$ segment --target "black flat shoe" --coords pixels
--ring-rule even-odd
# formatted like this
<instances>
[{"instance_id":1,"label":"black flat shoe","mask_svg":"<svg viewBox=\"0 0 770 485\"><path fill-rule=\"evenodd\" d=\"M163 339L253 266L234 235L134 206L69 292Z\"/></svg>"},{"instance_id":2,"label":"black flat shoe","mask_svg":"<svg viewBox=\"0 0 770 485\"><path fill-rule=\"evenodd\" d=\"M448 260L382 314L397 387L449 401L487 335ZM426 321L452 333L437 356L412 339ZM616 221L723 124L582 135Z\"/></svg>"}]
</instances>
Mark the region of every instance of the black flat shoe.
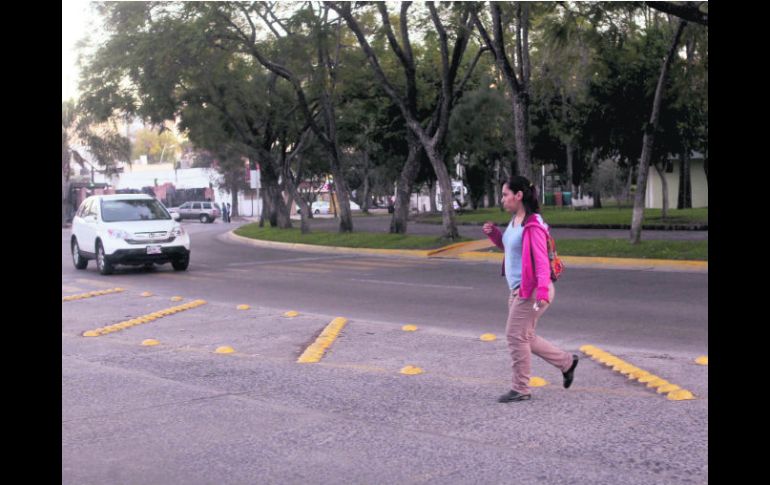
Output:
<instances>
[{"instance_id":1,"label":"black flat shoe","mask_svg":"<svg viewBox=\"0 0 770 485\"><path fill-rule=\"evenodd\" d=\"M531 399L531 394L522 394L512 390L507 393L501 396L498 400L498 402L504 403L516 401L522 401Z\"/></svg>"},{"instance_id":2,"label":"black flat shoe","mask_svg":"<svg viewBox=\"0 0 770 485\"><path fill-rule=\"evenodd\" d=\"M572 383L574 376L574 371L577 365L578 365L579 357L577 354L573 354L573 362L571 366L567 371L563 373L563 385L565 389L570 387Z\"/></svg>"}]
</instances>

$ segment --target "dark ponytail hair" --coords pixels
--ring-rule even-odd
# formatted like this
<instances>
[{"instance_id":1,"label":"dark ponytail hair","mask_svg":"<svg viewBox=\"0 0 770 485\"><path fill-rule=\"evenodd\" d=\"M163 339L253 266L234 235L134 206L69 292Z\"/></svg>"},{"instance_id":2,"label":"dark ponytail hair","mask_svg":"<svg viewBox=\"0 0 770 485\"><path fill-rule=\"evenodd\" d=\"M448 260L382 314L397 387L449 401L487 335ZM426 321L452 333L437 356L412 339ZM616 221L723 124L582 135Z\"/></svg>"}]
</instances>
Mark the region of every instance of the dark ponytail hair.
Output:
<instances>
[{"instance_id":1,"label":"dark ponytail hair","mask_svg":"<svg viewBox=\"0 0 770 485\"><path fill-rule=\"evenodd\" d=\"M523 194L522 202L525 208L526 214L525 221L532 213L540 213L540 209L537 194L537 190L534 184L524 177L516 175L512 175L506 182L510 191L514 193L521 191Z\"/></svg>"}]
</instances>

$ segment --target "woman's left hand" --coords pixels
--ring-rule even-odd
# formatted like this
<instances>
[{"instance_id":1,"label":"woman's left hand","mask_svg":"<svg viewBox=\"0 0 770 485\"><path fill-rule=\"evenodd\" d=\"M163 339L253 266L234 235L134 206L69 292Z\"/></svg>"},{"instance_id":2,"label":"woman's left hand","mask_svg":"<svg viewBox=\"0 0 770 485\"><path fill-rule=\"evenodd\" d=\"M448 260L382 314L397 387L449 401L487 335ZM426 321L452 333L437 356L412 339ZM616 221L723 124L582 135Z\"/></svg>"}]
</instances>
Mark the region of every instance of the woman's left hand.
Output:
<instances>
[{"instance_id":1,"label":"woman's left hand","mask_svg":"<svg viewBox=\"0 0 770 485\"><path fill-rule=\"evenodd\" d=\"M533 308L535 311L539 311L539 309L544 307L544 306L548 304L548 301L544 300L537 300Z\"/></svg>"}]
</instances>

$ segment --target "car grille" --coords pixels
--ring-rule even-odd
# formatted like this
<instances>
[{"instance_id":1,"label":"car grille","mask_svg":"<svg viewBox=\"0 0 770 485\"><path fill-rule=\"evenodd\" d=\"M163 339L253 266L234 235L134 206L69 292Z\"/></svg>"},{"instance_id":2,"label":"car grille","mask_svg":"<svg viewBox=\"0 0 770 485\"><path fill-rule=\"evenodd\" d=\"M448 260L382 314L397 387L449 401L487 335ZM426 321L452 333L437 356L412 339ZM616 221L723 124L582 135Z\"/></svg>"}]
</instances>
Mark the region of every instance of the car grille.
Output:
<instances>
[{"instance_id":1,"label":"car grille","mask_svg":"<svg viewBox=\"0 0 770 485\"><path fill-rule=\"evenodd\" d=\"M130 244L164 243L171 242L176 238L168 232L162 231L160 232L155 232L135 233L132 238L127 239L125 240Z\"/></svg>"}]
</instances>

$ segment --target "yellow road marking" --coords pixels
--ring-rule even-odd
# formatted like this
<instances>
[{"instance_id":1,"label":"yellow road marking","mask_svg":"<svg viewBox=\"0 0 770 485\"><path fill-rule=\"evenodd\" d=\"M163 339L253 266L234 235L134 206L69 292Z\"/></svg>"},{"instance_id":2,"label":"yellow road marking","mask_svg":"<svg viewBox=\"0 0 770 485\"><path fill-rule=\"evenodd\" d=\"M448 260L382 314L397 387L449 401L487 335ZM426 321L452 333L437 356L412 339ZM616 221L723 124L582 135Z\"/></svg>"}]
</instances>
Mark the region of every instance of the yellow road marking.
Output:
<instances>
[{"instance_id":1,"label":"yellow road marking","mask_svg":"<svg viewBox=\"0 0 770 485\"><path fill-rule=\"evenodd\" d=\"M348 320L342 317L337 317L328 324L323 331L311 345L307 347L300 357L298 358L297 363L318 363L323 356L326 350L334 341L342 329L346 324Z\"/></svg>"}]
</instances>

